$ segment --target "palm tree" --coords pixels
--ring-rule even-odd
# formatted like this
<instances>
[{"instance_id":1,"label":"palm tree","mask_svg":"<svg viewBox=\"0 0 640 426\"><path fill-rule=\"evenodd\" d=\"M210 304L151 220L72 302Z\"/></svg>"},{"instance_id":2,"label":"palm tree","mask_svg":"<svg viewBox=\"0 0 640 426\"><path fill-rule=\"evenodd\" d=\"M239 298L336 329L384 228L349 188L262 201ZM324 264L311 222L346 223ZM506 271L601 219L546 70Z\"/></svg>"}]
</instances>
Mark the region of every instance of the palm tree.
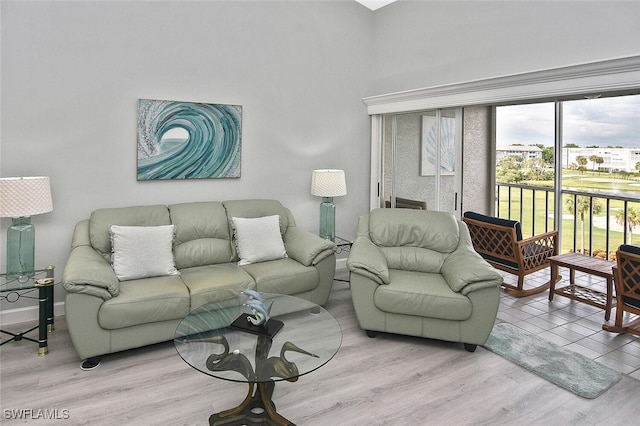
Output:
<instances>
[{"instance_id":1,"label":"palm tree","mask_svg":"<svg viewBox=\"0 0 640 426\"><path fill-rule=\"evenodd\" d=\"M570 214L575 215L577 211L581 225L581 237L580 252L584 254L585 227L584 226L585 213L588 213L590 209L594 215L600 213L602 209L601 203L597 199L593 199L593 203L590 202L591 198L586 196L577 196L577 208L574 202L575 197L570 197L565 200L566 207Z\"/></svg>"},{"instance_id":2,"label":"palm tree","mask_svg":"<svg viewBox=\"0 0 640 426\"><path fill-rule=\"evenodd\" d=\"M629 237L628 240L628 244L633 244L633 231L636 226L640 224L640 210L633 207L629 207L627 211L627 219L625 224L624 214L624 210L617 210L615 213L616 222L623 226L624 232L628 232Z\"/></svg>"},{"instance_id":3,"label":"palm tree","mask_svg":"<svg viewBox=\"0 0 640 426\"><path fill-rule=\"evenodd\" d=\"M578 170L580 170L582 174L583 174L586 169L586 165L588 161L586 157L582 156L578 156L576 157L576 161L578 164Z\"/></svg>"},{"instance_id":4,"label":"palm tree","mask_svg":"<svg viewBox=\"0 0 640 426\"><path fill-rule=\"evenodd\" d=\"M597 163L597 159L600 158L596 155L591 155L588 160L592 162L592 171L594 174L595 176L595 168Z\"/></svg>"}]
</instances>

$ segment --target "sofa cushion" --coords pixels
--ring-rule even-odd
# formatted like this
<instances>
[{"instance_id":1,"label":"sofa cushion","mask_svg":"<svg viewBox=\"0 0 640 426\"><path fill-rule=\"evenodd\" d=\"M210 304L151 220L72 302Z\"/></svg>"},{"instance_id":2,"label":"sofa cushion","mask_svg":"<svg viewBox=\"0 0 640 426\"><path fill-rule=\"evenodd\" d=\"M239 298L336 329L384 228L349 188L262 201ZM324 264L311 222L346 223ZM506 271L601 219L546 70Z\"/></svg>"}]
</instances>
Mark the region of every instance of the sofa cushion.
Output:
<instances>
[{"instance_id":1,"label":"sofa cushion","mask_svg":"<svg viewBox=\"0 0 640 426\"><path fill-rule=\"evenodd\" d=\"M174 262L172 248L175 229L174 225L148 226L129 226L111 225L110 230L112 242L112 263L115 274L119 281L166 275L178 275Z\"/></svg>"},{"instance_id":2,"label":"sofa cushion","mask_svg":"<svg viewBox=\"0 0 640 426\"><path fill-rule=\"evenodd\" d=\"M222 300L235 297L243 290L247 289L256 290L255 283L251 276L240 267L233 263L227 263L225 264L211 265L189 268L181 270L181 277L188 289L191 297L191 310L195 309L210 302Z\"/></svg>"},{"instance_id":3,"label":"sofa cushion","mask_svg":"<svg viewBox=\"0 0 640 426\"><path fill-rule=\"evenodd\" d=\"M225 209L221 202L198 202L196 203L185 203L170 205L169 209L171 221L176 227L176 232L174 246L174 256L176 265L179 269L214 264L224 263L232 261L234 256L231 244L231 237Z\"/></svg>"},{"instance_id":4,"label":"sofa cushion","mask_svg":"<svg viewBox=\"0 0 640 426\"><path fill-rule=\"evenodd\" d=\"M99 209L92 212L89 221L89 235L92 247L102 254L105 259L110 261L112 250L109 229L110 225L143 226L171 225L167 206L157 205L155 206L143 206L116 208Z\"/></svg>"},{"instance_id":5,"label":"sofa cushion","mask_svg":"<svg viewBox=\"0 0 640 426\"><path fill-rule=\"evenodd\" d=\"M371 240L380 247L419 247L442 253L451 253L457 248L459 241L459 230L457 221L451 213L435 211L400 209L376 209L371 212L369 219L369 232Z\"/></svg>"},{"instance_id":6,"label":"sofa cushion","mask_svg":"<svg viewBox=\"0 0 640 426\"><path fill-rule=\"evenodd\" d=\"M164 276L121 282L118 296L105 301L101 306L98 315L98 321L101 327L107 329L118 329L137 325L184 318L190 312L190 294L179 276Z\"/></svg>"},{"instance_id":7,"label":"sofa cushion","mask_svg":"<svg viewBox=\"0 0 640 426\"><path fill-rule=\"evenodd\" d=\"M453 292L441 274L415 272L398 270L390 270L390 284L378 286L374 295L374 303L377 308L387 313L410 315L448 320L457 320L462 321L467 319L471 316L473 308L470 300L462 294Z\"/></svg>"},{"instance_id":8,"label":"sofa cushion","mask_svg":"<svg viewBox=\"0 0 640 426\"><path fill-rule=\"evenodd\" d=\"M258 291L269 293L290 294L296 294L312 290L317 287L319 280L318 270L314 267L310 266L305 266L290 258L283 259L251 264L242 267L255 280Z\"/></svg>"},{"instance_id":9,"label":"sofa cushion","mask_svg":"<svg viewBox=\"0 0 640 426\"><path fill-rule=\"evenodd\" d=\"M239 265L245 265L272 260L281 259L287 256L282 237L279 231L279 215L273 215L256 218L244 218L232 217L231 220L238 252L240 258Z\"/></svg>"}]
</instances>

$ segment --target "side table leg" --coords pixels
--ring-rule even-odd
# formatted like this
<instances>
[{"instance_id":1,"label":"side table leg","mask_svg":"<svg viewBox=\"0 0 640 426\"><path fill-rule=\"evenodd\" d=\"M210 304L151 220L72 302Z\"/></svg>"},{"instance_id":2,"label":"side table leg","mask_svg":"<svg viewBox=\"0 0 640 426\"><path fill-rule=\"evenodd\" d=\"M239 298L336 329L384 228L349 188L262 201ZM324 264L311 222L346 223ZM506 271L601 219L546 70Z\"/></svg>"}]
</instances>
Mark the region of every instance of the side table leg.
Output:
<instances>
[{"instance_id":1,"label":"side table leg","mask_svg":"<svg viewBox=\"0 0 640 426\"><path fill-rule=\"evenodd\" d=\"M54 290L53 285L47 285L47 323L48 331L52 333L55 329L54 322ZM48 265L46 268L46 278L54 280L54 273L55 267L52 265Z\"/></svg>"},{"instance_id":2,"label":"side table leg","mask_svg":"<svg viewBox=\"0 0 640 426\"><path fill-rule=\"evenodd\" d=\"M612 303L613 284L613 280L611 277L607 277L607 291L606 300L605 315L605 319L607 322L610 318Z\"/></svg>"},{"instance_id":3,"label":"side table leg","mask_svg":"<svg viewBox=\"0 0 640 426\"><path fill-rule=\"evenodd\" d=\"M554 262L550 262L550 283L548 300L553 301L556 283L558 282L560 278L558 275L558 265Z\"/></svg>"},{"instance_id":4,"label":"side table leg","mask_svg":"<svg viewBox=\"0 0 640 426\"><path fill-rule=\"evenodd\" d=\"M46 306L46 316L47 332L51 332L55 331L54 318L54 290L52 285L45 286L46 292L47 301Z\"/></svg>"},{"instance_id":5,"label":"side table leg","mask_svg":"<svg viewBox=\"0 0 640 426\"><path fill-rule=\"evenodd\" d=\"M38 351L38 356L43 356L48 353L47 332L47 286L40 286L38 292L39 290L39 337L38 342L39 346Z\"/></svg>"}]
</instances>

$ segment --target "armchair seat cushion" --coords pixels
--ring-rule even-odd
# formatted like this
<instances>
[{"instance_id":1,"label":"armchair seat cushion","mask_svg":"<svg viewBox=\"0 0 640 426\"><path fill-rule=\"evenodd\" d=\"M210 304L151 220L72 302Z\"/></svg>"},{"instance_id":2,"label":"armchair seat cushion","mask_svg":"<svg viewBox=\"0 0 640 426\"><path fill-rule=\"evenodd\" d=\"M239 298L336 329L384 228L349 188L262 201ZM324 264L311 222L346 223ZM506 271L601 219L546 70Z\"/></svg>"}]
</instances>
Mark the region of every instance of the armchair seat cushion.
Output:
<instances>
[{"instance_id":1,"label":"armchair seat cushion","mask_svg":"<svg viewBox=\"0 0 640 426\"><path fill-rule=\"evenodd\" d=\"M98 321L101 327L111 330L144 324L184 318L190 311L190 295L179 276L162 276L121 282L119 295L103 302L98 313Z\"/></svg>"},{"instance_id":2,"label":"armchair seat cushion","mask_svg":"<svg viewBox=\"0 0 640 426\"><path fill-rule=\"evenodd\" d=\"M473 310L472 304L468 297L452 291L450 287L441 274L398 270L390 270L390 284L377 286L373 300L377 308L387 313L410 315L448 320L456 320L460 321L468 319L471 315Z\"/></svg>"}]
</instances>

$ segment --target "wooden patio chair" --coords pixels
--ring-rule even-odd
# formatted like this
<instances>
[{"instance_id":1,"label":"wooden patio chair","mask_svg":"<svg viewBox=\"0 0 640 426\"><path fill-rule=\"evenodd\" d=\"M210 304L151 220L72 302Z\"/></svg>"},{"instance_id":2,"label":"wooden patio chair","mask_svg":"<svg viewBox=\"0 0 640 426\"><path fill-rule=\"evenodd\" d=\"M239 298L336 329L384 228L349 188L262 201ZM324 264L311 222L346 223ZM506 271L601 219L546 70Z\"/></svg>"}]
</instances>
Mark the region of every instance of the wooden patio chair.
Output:
<instances>
[{"instance_id":1,"label":"wooden patio chair","mask_svg":"<svg viewBox=\"0 0 640 426\"><path fill-rule=\"evenodd\" d=\"M628 333L640 336L640 247L629 245L621 245L616 252L616 265L613 269L616 295L616 310L615 321L613 325L608 324L604 324L602 328L607 331L619 333Z\"/></svg>"},{"instance_id":2,"label":"wooden patio chair","mask_svg":"<svg viewBox=\"0 0 640 426\"><path fill-rule=\"evenodd\" d=\"M496 268L518 276L518 281L516 286L506 283L502 284L506 292L516 297L523 297L543 292L550 287L551 279L540 286L524 289L525 276L531 273L545 268L549 266L548 258L558 254L558 231L552 231L528 238L522 239L521 224L517 221L509 220L492 217L473 212L464 212L463 221L467 224L475 251Z\"/></svg>"}]
</instances>

